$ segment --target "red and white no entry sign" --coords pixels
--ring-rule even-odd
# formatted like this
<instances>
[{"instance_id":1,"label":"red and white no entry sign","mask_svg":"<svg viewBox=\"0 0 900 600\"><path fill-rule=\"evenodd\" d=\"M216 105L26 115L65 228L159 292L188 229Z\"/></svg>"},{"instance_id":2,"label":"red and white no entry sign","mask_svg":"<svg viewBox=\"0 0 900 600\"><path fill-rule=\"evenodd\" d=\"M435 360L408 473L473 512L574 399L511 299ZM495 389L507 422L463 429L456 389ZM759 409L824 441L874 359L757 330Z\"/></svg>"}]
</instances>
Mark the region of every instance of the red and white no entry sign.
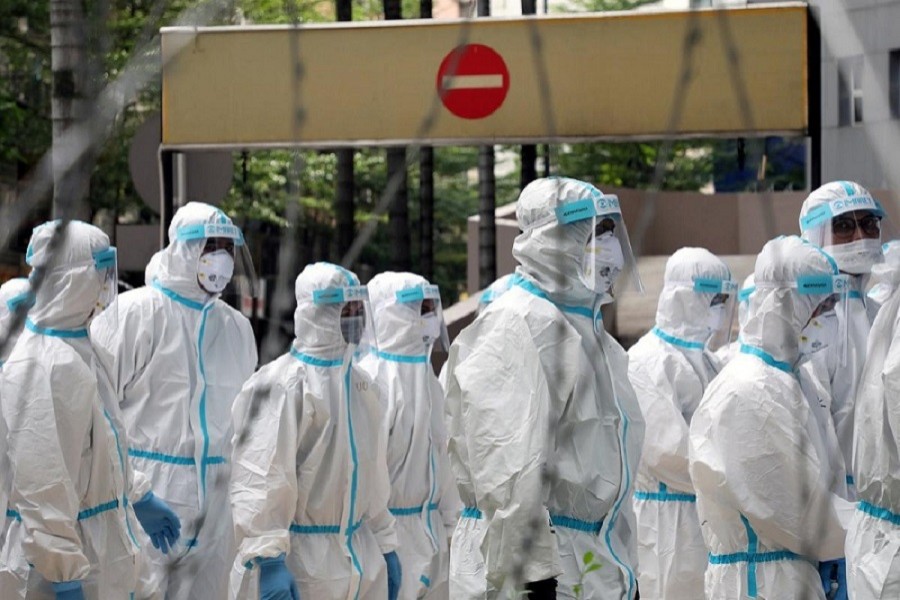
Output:
<instances>
[{"instance_id":1,"label":"red and white no entry sign","mask_svg":"<svg viewBox=\"0 0 900 600\"><path fill-rule=\"evenodd\" d=\"M456 116L467 119L479 119L489 116L501 106L507 95L510 83L509 73L506 64L500 54L490 47L482 44L469 44L459 46L453 50L443 59L437 74L437 90L445 107Z\"/></svg>"}]
</instances>

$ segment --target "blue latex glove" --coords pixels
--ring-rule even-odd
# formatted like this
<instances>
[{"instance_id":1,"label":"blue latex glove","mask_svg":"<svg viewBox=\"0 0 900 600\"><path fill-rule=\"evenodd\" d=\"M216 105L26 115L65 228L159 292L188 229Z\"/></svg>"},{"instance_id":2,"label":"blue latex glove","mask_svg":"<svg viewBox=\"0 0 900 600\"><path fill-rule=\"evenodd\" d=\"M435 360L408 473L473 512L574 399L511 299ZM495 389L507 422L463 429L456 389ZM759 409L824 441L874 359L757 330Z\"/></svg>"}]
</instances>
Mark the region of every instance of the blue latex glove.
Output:
<instances>
[{"instance_id":1,"label":"blue latex glove","mask_svg":"<svg viewBox=\"0 0 900 600\"><path fill-rule=\"evenodd\" d=\"M132 506L141 525L150 538L154 547L166 554L180 536L180 520L171 508L162 500L154 495L152 490Z\"/></svg>"},{"instance_id":2,"label":"blue latex glove","mask_svg":"<svg viewBox=\"0 0 900 600\"><path fill-rule=\"evenodd\" d=\"M283 554L277 557L262 558L255 560L260 567L259 594L260 600L300 600L300 595L293 576L285 564L285 558Z\"/></svg>"},{"instance_id":3,"label":"blue latex glove","mask_svg":"<svg viewBox=\"0 0 900 600\"><path fill-rule=\"evenodd\" d=\"M72 581L52 583L52 587L54 591L56 600L85 600L81 581L77 580Z\"/></svg>"},{"instance_id":4,"label":"blue latex glove","mask_svg":"<svg viewBox=\"0 0 900 600\"><path fill-rule=\"evenodd\" d=\"M846 577L846 563L844 559L838 560L819 562L819 570L820 576L827 600L848 600L848 595Z\"/></svg>"},{"instance_id":5,"label":"blue latex glove","mask_svg":"<svg viewBox=\"0 0 900 600\"><path fill-rule=\"evenodd\" d=\"M383 555L387 565L388 587L388 600L397 600L402 580L402 570L400 562L396 552L391 552Z\"/></svg>"}]
</instances>

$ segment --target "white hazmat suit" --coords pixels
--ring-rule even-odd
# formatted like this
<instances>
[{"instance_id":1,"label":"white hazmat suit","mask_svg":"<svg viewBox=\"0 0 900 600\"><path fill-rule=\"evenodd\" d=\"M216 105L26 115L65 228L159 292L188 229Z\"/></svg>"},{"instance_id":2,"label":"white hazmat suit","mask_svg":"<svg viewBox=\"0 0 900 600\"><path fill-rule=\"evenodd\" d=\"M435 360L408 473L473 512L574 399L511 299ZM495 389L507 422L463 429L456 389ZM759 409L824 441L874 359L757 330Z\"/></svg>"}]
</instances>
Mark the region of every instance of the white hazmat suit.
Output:
<instances>
[{"instance_id":1,"label":"white hazmat suit","mask_svg":"<svg viewBox=\"0 0 900 600\"><path fill-rule=\"evenodd\" d=\"M127 460L124 434L117 427L118 419L105 382L95 368L95 359L86 325L97 311L103 285L110 280L98 265L115 257L106 235L91 225L71 220L56 249L51 250L51 242L58 227L56 221L34 229L26 260L45 275L22 333L4 366L0 388L4 419L9 431L9 453L12 475L9 509L12 518L0 559L0 588L4 600L56 597L50 583L80 581L86 598L97 600L132 597L137 580L138 525L130 504L148 492L145 480L142 489L134 488Z\"/></svg>"},{"instance_id":2,"label":"white hazmat suit","mask_svg":"<svg viewBox=\"0 0 900 600\"><path fill-rule=\"evenodd\" d=\"M522 575L526 583L558 578L558 598L573 598L583 567L583 556L590 551L602 567L584 574L582 598L630 599L636 593L634 519L630 498L643 436L643 419L627 374L627 354L603 328L600 313L601 297L586 287L578 273L585 256L585 245L593 236L591 219L558 224L555 209L573 205L590 210L590 202L608 198L590 185L576 180L548 178L529 183L518 198L517 217L522 233L516 239L512 253L519 263L512 288L489 306L472 325L459 334L450 350L446 375L450 459L465 507L451 544L451 598L497 598L516 561L524 561ZM528 554L522 550L527 538L531 545Z\"/></svg>"},{"instance_id":3,"label":"white hazmat suit","mask_svg":"<svg viewBox=\"0 0 900 600\"><path fill-rule=\"evenodd\" d=\"M734 296L738 289L726 265L709 251L701 248L681 248L668 259L656 315L656 326L629 349L629 377L641 406L646 428L641 460L635 481L634 508L637 522L638 570L641 598L649 600L694 600L703 597L707 553L696 512L696 499L688 470L689 425L704 391L719 370L718 361L706 345L712 335L730 326L727 301L710 306L718 293Z\"/></svg>"},{"instance_id":4,"label":"white hazmat suit","mask_svg":"<svg viewBox=\"0 0 900 600\"><path fill-rule=\"evenodd\" d=\"M404 573L399 598L406 600L421 598L449 598L448 572L451 534L456 525L460 509L459 497L447 454L447 435L444 423L444 404L443 391L434 373L430 358L431 348L436 339L428 330L428 320L421 315L422 300L398 301L402 296L416 297L415 291L429 285L426 279L414 274L386 272L375 276L367 285L374 314L377 347L359 363L382 390L385 409L382 424L382 434L387 440L387 461L391 482L390 510L396 519L399 544L397 550Z\"/></svg>"},{"instance_id":5,"label":"white hazmat suit","mask_svg":"<svg viewBox=\"0 0 900 600\"><path fill-rule=\"evenodd\" d=\"M870 320L874 321L879 308L886 303L893 293L900 285L900 240L893 240L882 244L884 263L875 264L872 268L870 284L871 286L867 294L867 304Z\"/></svg>"},{"instance_id":6,"label":"white hazmat suit","mask_svg":"<svg viewBox=\"0 0 900 600\"><path fill-rule=\"evenodd\" d=\"M373 381L351 361L354 349L344 339L341 328L342 303L316 304L314 298L359 288L357 276L335 265L318 263L306 267L296 280L295 340L290 351L262 368L245 385L234 405L235 446L231 490L238 553L231 574L231 598L243 600L258 598L259 560L283 555L303 600L385 599L389 590L384 555L398 548L395 520L388 509L390 483L385 456L385 442L380 433L382 407Z\"/></svg>"},{"instance_id":7,"label":"white hazmat suit","mask_svg":"<svg viewBox=\"0 0 900 600\"><path fill-rule=\"evenodd\" d=\"M233 534L228 498L229 461L231 453L231 406L242 385L253 372L258 359L251 325L244 316L198 285L198 265L204 246L204 240L184 240L180 232L209 225L222 225L231 230L231 221L219 209L192 201L177 211L169 228L169 245L154 257L155 278L152 284L123 294L118 298L118 326L111 330L100 319L91 326L92 337L102 363L110 377L128 428L130 445L128 453L134 466L152 480L154 493L168 503L182 521L182 543L166 554L149 547L143 560L139 598L197 600L221 600L227 593L227 579L234 555Z\"/></svg>"},{"instance_id":8,"label":"white hazmat suit","mask_svg":"<svg viewBox=\"0 0 900 600\"><path fill-rule=\"evenodd\" d=\"M857 399L852 466L856 477L858 500L857 509L848 531L846 549L849 591L853 600L900 598L900 451L896 442L900 437L900 347L897 330L900 325L900 294L896 288L888 300L882 305L874 322L868 348L868 359L860 379Z\"/></svg>"},{"instance_id":9,"label":"white hazmat suit","mask_svg":"<svg viewBox=\"0 0 900 600\"><path fill-rule=\"evenodd\" d=\"M848 307L837 306L836 313L842 321L847 314L847 323L840 325L848 330L845 360L837 354L840 347L836 344L810 357L815 372L821 376L827 375L828 379L818 384L831 392L830 410L845 466L851 465L854 411L857 384L866 360L866 346L871 326L864 293L872 265L883 261L880 238L856 240L850 243L839 243L832 231L832 220L836 217L866 210L883 215L880 205L865 188L853 182L837 181L828 183L813 191L802 204L800 215L800 228L804 239L828 252L835 260L840 270L851 275L852 289L847 299ZM852 472L845 475L849 500L856 497Z\"/></svg>"},{"instance_id":10,"label":"white hazmat suit","mask_svg":"<svg viewBox=\"0 0 900 600\"><path fill-rule=\"evenodd\" d=\"M847 285L829 256L793 235L768 242L757 259L754 277L756 289L750 297L748 322L742 333L741 355L728 364L706 390L690 426L690 473L697 498L697 509L709 557L706 575L706 597L724 600L755 598L770 600L825 599L816 562L842 557L845 526L852 505L829 491L818 424L801 392L794 370L799 357L799 333L821 303L829 298L831 290Z\"/></svg>"}]
</instances>

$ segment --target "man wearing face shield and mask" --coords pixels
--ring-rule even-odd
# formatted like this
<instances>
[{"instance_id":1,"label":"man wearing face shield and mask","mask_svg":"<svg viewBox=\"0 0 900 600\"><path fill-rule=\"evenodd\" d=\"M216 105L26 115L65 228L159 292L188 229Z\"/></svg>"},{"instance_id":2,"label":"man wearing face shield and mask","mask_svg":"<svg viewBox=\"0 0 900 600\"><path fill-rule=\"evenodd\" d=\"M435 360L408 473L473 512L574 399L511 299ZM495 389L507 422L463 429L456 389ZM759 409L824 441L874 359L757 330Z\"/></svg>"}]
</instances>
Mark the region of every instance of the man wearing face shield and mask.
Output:
<instances>
[{"instance_id":1,"label":"man wearing face shield and mask","mask_svg":"<svg viewBox=\"0 0 900 600\"><path fill-rule=\"evenodd\" d=\"M871 268L883 260L881 233L884 213L880 205L865 188L853 182L835 181L824 185L811 193L801 206L800 227L803 239L821 248L834 258L842 273L850 274L851 286L847 307L837 307L835 314L841 319L846 312L848 320L846 324L819 322L803 331L811 350L818 344L831 346L811 356L815 371L828 377L820 383L831 391L831 412L846 467L850 465L852 446L854 405L858 380L866 359L866 348L870 324L864 297L864 292ZM848 343L837 356L837 345L830 343L829 335L842 326L848 330ZM847 472L848 499L855 498L852 474Z\"/></svg>"},{"instance_id":2,"label":"man wearing face shield and mask","mask_svg":"<svg viewBox=\"0 0 900 600\"><path fill-rule=\"evenodd\" d=\"M360 364L382 390L385 406L381 433L387 440L387 464L391 479L390 511L396 517L399 542L397 552L403 565L403 578L399 598L404 600L449 598L448 570L450 549L449 540L459 515L459 497L447 454L443 391L434 373L430 359L432 347L437 344L446 352L448 339L441 309L439 289L421 277L410 273L385 272L376 276L367 285L375 316L375 348Z\"/></svg>"},{"instance_id":3,"label":"man wearing face shield and mask","mask_svg":"<svg viewBox=\"0 0 900 600\"><path fill-rule=\"evenodd\" d=\"M276 599L295 600L396 599L403 572L395 551L398 543L394 519L388 507L391 490L385 455L385 439L381 433L382 405L374 383L352 358L369 316L366 289L354 274L334 264L317 263L306 267L296 280L295 340L289 352L262 368L246 383L234 405L235 448L231 490L238 550L231 578L231 593L234 600Z\"/></svg>"},{"instance_id":4,"label":"man wearing face shield and mask","mask_svg":"<svg viewBox=\"0 0 900 600\"><path fill-rule=\"evenodd\" d=\"M148 493L147 480L134 480L125 456L125 434L119 429L117 409L97 368L87 326L113 301L116 291L116 253L105 234L92 225L70 220L63 230L60 222L47 223L34 230L25 259L44 280L35 297L23 300L31 304L24 328L3 368L0 390L4 423L7 428L10 466L9 527L0 562L0 588L4 599L104 600L108 598L127 598L134 593L137 575L138 523L132 507Z\"/></svg>"},{"instance_id":5,"label":"man wearing face shield and mask","mask_svg":"<svg viewBox=\"0 0 900 600\"><path fill-rule=\"evenodd\" d=\"M777 600L825 598L816 563L842 557L845 527L853 506L828 489L826 459L816 420L801 392L794 369L800 360L799 334L816 312L834 310L835 294L844 295L850 285L828 254L792 235L769 241L757 258L747 324L742 333L741 354L724 367L706 390L690 426L690 474L697 498L697 510L709 556L705 579L706 597L727 600L750 598Z\"/></svg>"},{"instance_id":6,"label":"man wearing face shield and mask","mask_svg":"<svg viewBox=\"0 0 900 600\"><path fill-rule=\"evenodd\" d=\"M233 532L228 497L231 445L231 406L243 383L252 374L258 360L251 324L244 316L218 298L238 267L253 278L241 232L220 209L193 201L176 211L169 229L169 245L154 258L155 273L151 284L123 294L118 298L118 328L110 329L101 321L92 325L92 338L121 407L130 436L129 456L135 468L150 476L156 494L172 505L184 526L184 544L164 555L166 548L148 549L143 561L139 598L166 599L219 600L227 594L227 577L234 557Z\"/></svg>"},{"instance_id":7,"label":"man wearing face shield and mask","mask_svg":"<svg viewBox=\"0 0 900 600\"><path fill-rule=\"evenodd\" d=\"M637 523L638 569L641 597L650 600L692 600L703 597L707 554L696 513L694 489L688 471L688 435L691 418L706 388L719 370L719 362L707 347L712 335L729 328L737 287L725 263L703 248L682 248L673 254L667 263L656 316L656 326L629 350L629 377L639 400L646 426L642 457L635 484L634 507Z\"/></svg>"},{"instance_id":8,"label":"man wearing face shield and mask","mask_svg":"<svg viewBox=\"0 0 900 600\"><path fill-rule=\"evenodd\" d=\"M517 217L522 232L516 239L512 253L519 262L511 289L487 307L477 320L458 336L450 350L446 374L446 385L450 456L464 508L451 542L451 598L505 598L504 588L521 582L532 598L574 598L582 574L582 598L631 599L636 594L634 520L630 497L643 436L643 420L627 374L627 354L604 329L599 306L612 300L611 287L622 270L635 274L633 260L617 198L602 193L589 183L565 178L546 178L530 183L518 198ZM586 569L582 559L590 551L602 568ZM523 582L508 581L519 568Z\"/></svg>"}]
</instances>

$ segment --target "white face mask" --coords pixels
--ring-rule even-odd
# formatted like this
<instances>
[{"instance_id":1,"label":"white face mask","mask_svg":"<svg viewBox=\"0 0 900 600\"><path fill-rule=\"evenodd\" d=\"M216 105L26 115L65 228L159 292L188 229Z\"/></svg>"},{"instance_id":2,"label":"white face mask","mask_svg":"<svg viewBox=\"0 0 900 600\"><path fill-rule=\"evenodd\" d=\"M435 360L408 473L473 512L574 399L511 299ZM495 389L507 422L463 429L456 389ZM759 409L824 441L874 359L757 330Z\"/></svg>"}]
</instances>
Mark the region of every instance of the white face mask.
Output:
<instances>
[{"instance_id":1,"label":"white face mask","mask_svg":"<svg viewBox=\"0 0 900 600\"><path fill-rule=\"evenodd\" d=\"M579 276L583 284L590 290L599 295L609 292L624 266L624 258L620 242L611 232L606 232L598 237L592 239L586 244L582 262L582 268Z\"/></svg>"},{"instance_id":2,"label":"white face mask","mask_svg":"<svg viewBox=\"0 0 900 600\"><path fill-rule=\"evenodd\" d=\"M201 287L210 294L216 294L221 293L230 281L233 275L234 269L234 259L226 250L222 249L209 253L201 255L198 265L198 281Z\"/></svg>"},{"instance_id":3,"label":"white face mask","mask_svg":"<svg viewBox=\"0 0 900 600\"><path fill-rule=\"evenodd\" d=\"M726 313L726 303L721 303L710 307L710 308L707 314L706 326L710 335L714 334L722 328L724 324Z\"/></svg>"},{"instance_id":4,"label":"white face mask","mask_svg":"<svg viewBox=\"0 0 900 600\"><path fill-rule=\"evenodd\" d=\"M880 240L876 239L863 239L842 244L824 246L823 250L832 256L841 271L853 274L865 274L870 272L872 267L884 257Z\"/></svg>"},{"instance_id":5,"label":"white face mask","mask_svg":"<svg viewBox=\"0 0 900 600\"><path fill-rule=\"evenodd\" d=\"M441 322L436 313L430 312L422 316L422 331L423 341L427 346L433 343L441 336Z\"/></svg>"},{"instance_id":6,"label":"white face mask","mask_svg":"<svg viewBox=\"0 0 900 600\"><path fill-rule=\"evenodd\" d=\"M837 315L833 310L822 314L812 319L801 331L799 348L801 355L809 356L826 348L835 343L838 338L839 332L839 325Z\"/></svg>"}]
</instances>

